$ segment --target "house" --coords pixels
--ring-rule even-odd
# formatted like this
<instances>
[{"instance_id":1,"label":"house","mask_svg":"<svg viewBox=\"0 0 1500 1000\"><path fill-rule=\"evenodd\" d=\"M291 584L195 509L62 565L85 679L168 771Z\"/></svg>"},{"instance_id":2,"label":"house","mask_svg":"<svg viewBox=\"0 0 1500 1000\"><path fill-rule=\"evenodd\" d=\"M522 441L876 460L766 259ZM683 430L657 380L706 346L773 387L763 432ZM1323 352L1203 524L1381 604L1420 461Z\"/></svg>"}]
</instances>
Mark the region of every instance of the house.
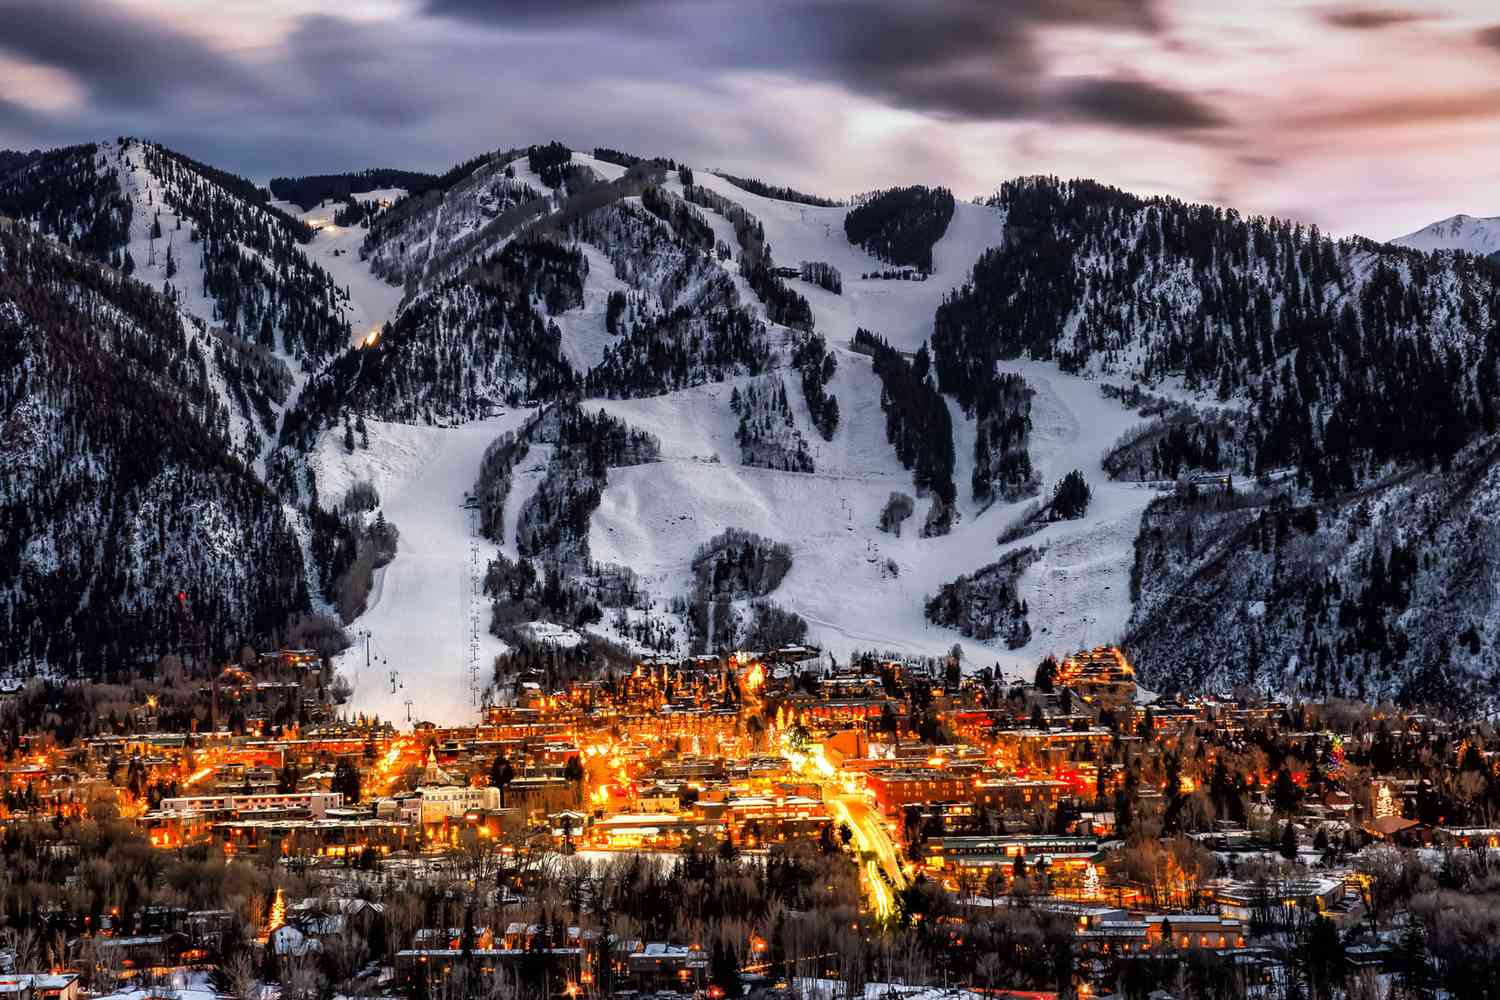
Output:
<instances>
[{"instance_id":1,"label":"house","mask_svg":"<svg viewBox=\"0 0 1500 1000\"><path fill-rule=\"evenodd\" d=\"M73 973L31 973L27 974L0 976L0 1000L78 1000L79 994L78 975Z\"/></svg>"},{"instance_id":2,"label":"house","mask_svg":"<svg viewBox=\"0 0 1500 1000\"><path fill-rule=\"evenodd\" d=\"M661 942L650 942L628 955L626 963L638 989L672 989L694 981L705 973L707 965L707 954L700 948Z\"/></svg>"},{"instance_id":3,"label":"house","mask_svg":"<svg viewBox=\"0 0 1500 1000\"><path fill-rule=\"evenodd\" d=\"M136 970L158 968L181 964L181 957L188 948L190 943L186 935L179 933L168 933L128 937L94 938L95 945L105 953L115 956L118 967L124 970Z\"/></svg>"},{"instance_id":4,"label":"house","mask_svg":"<svg viewBox=\"0 0 1500 1000\"><path fill-rule=\"evenodd\" d=\"M415 933L413 943L418 949L429 950L460 950L463 946L464 928L420 928ZM487 926L472 927L471 932L473 936L472 947L478 949L491 949L496 946L493 931ZM507 944L506 947L520 947L520 945Z\"/></svg>"},{"instance_id":5,"label":"house","mask_svg":"<svg viewBox=\"0 0 1500 1000\"><path fill-rule=\"evenodd\" d=\"M277 957L302 957L322 951L322 944L318 939L289 924L277 928L269 935L268 943Z\"/></svg>"}]
</instances>

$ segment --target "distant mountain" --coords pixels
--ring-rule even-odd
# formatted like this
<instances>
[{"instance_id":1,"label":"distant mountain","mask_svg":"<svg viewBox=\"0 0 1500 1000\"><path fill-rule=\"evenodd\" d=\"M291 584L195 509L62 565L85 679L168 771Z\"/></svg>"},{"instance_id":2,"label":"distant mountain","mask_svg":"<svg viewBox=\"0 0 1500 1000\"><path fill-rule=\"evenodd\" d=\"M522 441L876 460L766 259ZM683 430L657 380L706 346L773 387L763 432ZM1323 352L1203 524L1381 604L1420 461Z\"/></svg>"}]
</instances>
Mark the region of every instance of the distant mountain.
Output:
<instances>
[{"instance_id":1,"label":"distant mountain","mask_svg":"<svg viewBox=\"0 0 1500 1000\"><path fill-rule=\"evenodd\" d=\"M1426 252L1441 250L1463 250L1477 256L1493 257L1500 252L1500 216L1484 218L1458 214L1425 227L1405 236L1389 241L1394 244Z\"/></svg>"}]
</instances>

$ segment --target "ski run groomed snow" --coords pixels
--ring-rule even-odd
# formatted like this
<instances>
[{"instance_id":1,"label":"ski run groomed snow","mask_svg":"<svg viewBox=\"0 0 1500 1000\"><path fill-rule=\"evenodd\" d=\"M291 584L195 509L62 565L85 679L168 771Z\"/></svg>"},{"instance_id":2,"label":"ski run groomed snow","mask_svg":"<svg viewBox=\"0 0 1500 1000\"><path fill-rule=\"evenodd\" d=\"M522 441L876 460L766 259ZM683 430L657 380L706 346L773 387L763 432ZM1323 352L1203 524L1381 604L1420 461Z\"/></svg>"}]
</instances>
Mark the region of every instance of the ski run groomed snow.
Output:
<instances>
[{"instance_id":1,"label":"ski run groomed snow","mask_svg":"<svg viewBox=\"0 0 1500 1000\"><path fill-rule=\"evenodd\" d=\"M526 414L514 412L454 428L422 427L368 421L370 448L346 452L338 435L325 435L313 460L320 484L330 497L342 497L356 481L370 481L378 491L384 515L400 532L398 558L377 571L366 609L349 630L354 644L340 655L335 666L354 688L349 710L406 724L409 699L412 718L451 721L473 718L478 706L471 684L471 668L477 668L480 689L489 683L495 657L507 647L489 632L489 603L481 594L484 571L497 549L478 535L473 512L463 506L486 448L497 436L520 425Z\"/></svg>"},{"instance_id":2,"label":"ski run groomed snow","mask_svg":"<svg viewBox=\"0 0 1500 1000\"><path fill-rule=\"evenodd\" d=\"M654 598L658 612L689 588L692 551L726 527L746 529L792 546L794 566L771 598L809 622L809 639L842 661L857 649L935 656L959 645L966 670L998 665L1009 675L1029 675L1043 655L1117 638L1130 614L1128 579L1132 544L1151 490L1106 480L1099 460L1134 416L1101 394L1098 382L1062 373L1051 363L1010 363L1034 389L1031 453L1046 494L1067 471L1082 469L1095 494L1084 519L1054 524L1019 542L998 546L997 535L1029 501L979 510L967 496L974 428L953 404L960 519L945 538L917 537L930 500L921 497L900 538L875 530L880 510L893 490L914 493L911 477L885 439L879 384L867 357L847 350L855 328L868 327L905 351L930 338L934 310L947 292L967 279L975 258L1002 239L1003 216L995 210L962 202L934 253L935 273L926 282L862 280L859 274L885 266L843 237L844 208L816 208L754 196L701 169L697 180L742 204L762 221L778 263L828 260L844 274L842 297L797 280L840 367L831 387L843 414L833 441L825 442L811 426L795 372L781 371L799 428L813 449L816 473L780 472L741 465L728 398L737 382L704 385L656 398L587 402L661 438L661 462L612 470L589 534L593 560L633 568ZM336 664L355 689L349 709L406 724L410 718L456 724L474 717L471 668L483 687L504 644L488 633L488 604L478 585L495 546L476 537L465 501L488 443L525 418L518 412L450 429L370 423L370 447L346 454L340 430L327 432L314 460L323 496L338 499L358 479L375 483L385 517L400 530L399 554L377 575L367 610L349 628L355 643ZM1045 555L1022 575L1019 595L1029 604L1032 640L1016 651L925 624L923 602L942 584L987 565L1018 544L1044 547ZM576 366L595 363L607 343L601 304L618 284L602 255L585 247L591 261L583 308L560 317L565 351ZM365 322L381 322L395 312L353 253L326 256L341 235L323 231L313 245L318 261L350 289ZM541 477L542 455L520 467L507 506L507 525ZM717 232L725 222L706 212Z\"/></svg>"}]
</instances>

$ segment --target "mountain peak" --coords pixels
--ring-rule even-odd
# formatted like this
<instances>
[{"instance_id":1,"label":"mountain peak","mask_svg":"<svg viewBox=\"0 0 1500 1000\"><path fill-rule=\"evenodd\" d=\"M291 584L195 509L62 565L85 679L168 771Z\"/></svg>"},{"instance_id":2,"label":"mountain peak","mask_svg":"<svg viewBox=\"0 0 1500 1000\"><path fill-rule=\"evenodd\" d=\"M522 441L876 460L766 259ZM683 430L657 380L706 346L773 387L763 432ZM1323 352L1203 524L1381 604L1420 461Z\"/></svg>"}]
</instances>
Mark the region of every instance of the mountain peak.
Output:
<instances>
[{"instance_id":1,"label":"mountain peak","mask_svg":"<svg viewBox=\"0 0 1500 1000\"><path fill-rule=\"evenodd\" d=\"M1427 252L1442 250L1461 250L1481 256L1493 254L1500 250L1500 217L1478 217L1461 213L1436 222L1414 232L1390 241L1395 244Z\"/></svg>"}]
</instances>

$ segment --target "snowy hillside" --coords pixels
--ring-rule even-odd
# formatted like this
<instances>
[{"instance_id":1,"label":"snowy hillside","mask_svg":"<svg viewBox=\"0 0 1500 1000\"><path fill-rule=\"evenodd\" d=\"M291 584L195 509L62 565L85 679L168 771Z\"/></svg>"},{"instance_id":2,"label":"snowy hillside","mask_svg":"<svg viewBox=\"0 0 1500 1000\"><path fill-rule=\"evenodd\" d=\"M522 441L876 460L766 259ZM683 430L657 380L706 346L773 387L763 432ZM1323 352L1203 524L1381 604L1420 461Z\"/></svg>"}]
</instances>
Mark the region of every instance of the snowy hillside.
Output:
<instances>
[{"instance_id":1,"label":"snowy hillside","mask_svg":"<svg viewBox=\"0 0 1500 1000\"><path fill-rule=\"evenodd\" d=\"M151 666L162 653L183 651L177 626L179 609L187 610L215 654L235 650L242 635L270 633L309 607L302 550L279 501L249 470L241 423L223 403L232 396L267 403L258 385L263 362L194 329L164 297L46 239L0 229L0 540L0 634L0 675L46 673L98 677Z\"/></svg>"},{"instance_id":2,"label":"snowy hillside","mask_svg":"<svg viewBox=\"0 0 1500 1000\"><path fill-rule=\"evenodd\" d=\"M823 262L841 272L842 295L796 278L787 282L812 307L812 325L827 341L836 367L828 387L842 415L829 440L815 428L789 355L800 334L777 325L732 258L716 268L762 326L770 366L782 369L796 435L808 446L815 472L790 472L744 464L729 398L760 378L733 366L644 398L585 401L660 440L660 460L610 470L587 534L589 558L633 570L649 607L631 612L661 618L692 589L694 551L726 529L741 529L790 546L794 565L770 599L808 622L810 638L840 658L868 648L912 655L938 655L958 643L971 667L997 665L1013 674L1028 673L1044 654L1121 634L1129 614L1129 556L1139 518L1153 494L1136 486L1107 483L1099 460L1133 415L1101 394L1098 384L1038 362L1007 365L1033 386L1031 458L1045 489L1076 467L1095 484L1096 500L1086 519L1054 523L1022 542L1000 546L995 540L1030 502L985 504L961 493L954 528L944 537L922 538L917 530L931 500L919 498L914 526L900 537L878 531L881 512L892 492L916 492L887 438L881 384L866 354L848 349L857 328L874 329L903 351L913 351L932 336L934 313L946 295L966 282L979 255L1004 241L1004 211L961 202L933 253L934 272L926 281L882 278L890 267L847 241L842 229L847 208L818 208L753 195L712 174L698 171L696 182L754 217L778 265ZM400 497L431 497L418 484L441 478L440 492L458 495L465 463L472 486L486 426L518 426L509 416L454 429L414 430L443 465L440 478L398 457L404 447L372 421L372 452L389 448L385 513L402 531L401 554L385 573L371 608L354 625L375 631L374 647L408 647L415 658L431 634L460 635L468 614L457 600L472 537L466 511ZM715 298L681 297L680 287L702 287L687 232L675 233L630 197L592 210L569 227L585 266L577 267L577 303L555 312L559 352L583 374L606 360L620 373L619 346L626 327L660 337L662 310L686 303L701 321ZM1023 574L1018 586L1031 611L1031 642L1013 651L926 624L922 604L944 583L985 566L1019 544L1040 545L1044 557ZM505 556L515 560L516 512L529 505L550 466L546 444L536 446L518 468L506 502ZM463 659L445 646L430 669L444 679L441 696L425 692L414 711L439 720L466 710L467 678L456 679ZM967 484L973 463L975 422L953 403L955 479ZM355 704L389 714L405 700L384 675L374 696L367 677ZM737 244L735 228L722 212L691 207L721 246ZM325 431L317 467L325 490L333 489L342 453ZM429 599L392 601L390 587L409 572ZM472 181L435 200L473 205L483 185ZM509 160L514 183L540 185L523 158ZM678 175L668 171L660 187L671 197L688 195ZM608 329L611 297L622 298L619 333ZM624 169L588 162L603 178L619 180ZM477 293L468 285L443 290L444 302ZM628 388L629 383L588 374L585 383ZM364 650L351 650L342 661L347 670L363 664ZM362 350L351 363L367 374L373 356ZM410 338L398 317L390 348ZM676 642L685 651L687 626L679 622ZM404 317L420 306L421 295L401 308ZM379 399L351 385L352 398ZM617 635L608 616L600 629Z\"/></svg>"},{"instance_id":3,"label":"snowy hillside","mask_svg":"<svg viewBox=\"0 0 1500 1000\"><path fill-rule=\"evenodd\" d=\"M329 201L304 212L295 205L285 202L271 202L275 206L295 215L312 228L315 233L302 252L330 275L335 283L348 293L348 307L345 314L350 325L353 344L363 341L392 319L402 298L402 289L376 277L360 253L368 229L358 226L340 226L334 221L341 204ZM399 189L382 189L359 194L359 199L381 202L396 202L407 194Z\"/></svg>"},{"instance_id":4,"label":"snowy hillside","mask_svg":"<svg viewBox=\"0 0 1500 1000\"><path fill-rule=\"evenodd\" d=\"M934 248L934 272L926 281L862 279L861 274L889 270L889 265L847 241L843 230L848 207L823 208L761 197L742 190L717 175L704 171L696 174L696 181L742 205L765 225L766 239L778 263L796 265L803 261L824 261L839 269L843 278L843 295L835 295L805 281L792 282L817 310L817 328L833 345L846 346L860 326L877 332L899 349L911 351L931 336L934 312L946 294L969 279L971 267L985 249L1003 243L1004 213L994 208L959 202L947 231ZM674 180L667 187L681 190Z\"/></svg>"},{"instance_id":5,"label":"snowy hillside","mask_svg":"<svg viewBox=\"0 0 1500 1000\"><path fill-rule=\"evenodd\" d=\"M652 592L664 598L687 591L693 549L725 528L743 528L792 546L794 565L773 598L810 622L810 638L844 660L853 651L875 649L915 655L938 655L957 642L972 668L999 664L1009 675L1028 673L1047 652L1062 652L1091 635L1096 640L1118 636L1129 616L1129 557L1140 515L1155 494L1133 485L1105 483L1098 460L1130 415L1100 394L1096 383L1059 373L1051 364L1027 363L1014 366L1038 389L1035 456L1048 484L1073 468L1082 468L1098 487L1088 518L1054 524L1026 540L1001 548L995 538L1027 503L994 506L981 515L967 517L945 538L923 539L913 530L899 539L876 530L880 512L892 490L911 490L911 474L900 466L880 431L877 388L862 395L876 404L875 414L850 412L833 443L815 450L818 472L804 475L739 465L727 384L647 400L606 404L611 413L663 439L661 463L613 471L589 537L595 558L632 566ZM1019 650L1005 650L925 625L922 598L961 573L973 572L1020 543L1046 546L1046 557L1023 575L1021 591L1031 608L1034 640ZM859 384L857 375L834 390Z\"/></svg>"},{"instance_id":6,"label":"snowy hillside","mask_svg":"<svg viewBox=\"0 0 1500 1000\"><path fill-rule=\"evenodd\" d=\"M1490 678L1495 615L1485 559L1473 573L1415 553L1418 536L1484 522L1500 414L1500 292L1490 266L1364 240L1329 241L1314 228L1046 177L1010 182L985 204L954 202L941 189L899 188L830 208L759 195L704 169L617 155L629 168L553 144L483 154L441 175L407 174L414 187L348 194L380 172L279 180L292 203L158 146L133 140L53 151L0 184L0 211L142 281L149 335L165 364L146 383L192 409L208 467L238 470L239 504L168 525L201 536L178 546L196 566L212 551L237 566L246 519L279 538L275 594L248 597L227 577L210 583L265 637L295 608L345 616L354 644L337 658L362 713L462 721L562 637L581 658L795 635L843 659L860 650L931 656L959 647L966 667L1026 676L1045 654L1123 637L1152 683L1230 686L1245 678L1214 655L1221 622L1274 666L1252 679L1275 686L1312 661L1323 689L1417 696L1447 669ZM969 639L927 605L960 577L998 582L1005 635ZM706 568L723 545L778 572L722 589ZM1485 253L1495 221L1459 218L1404 240L1451 240ZM1093 494L1081 517L1048 516L1053 487L1077 469ZM1170 477L1209 471L1231 476L1237 500L1187 490L1172 498ZM50 420L45 402L20 399L7 419L34 434ZM135 529L101 535L101 554L150 541ZM395 556L371 545L377 521L400 532ZM26 447L11 447L5 459L41 488ZM142 517L171 518L148 490L132 497ZM93 562L74 563L75 586L98 586ZM37 567L66 561L38 543L25 556ZM1308 570L1319 551L1338 555L1332 577ZM1359 671L1329 664L1359 655Z\"/></svg>"},{"instance_id":7,"label":"snowy hillside","mask_svg":"<svg viewBox=\"0 0 1500 1000\"><path fill-rule=\"evenodd\" d=\"M377 571L367 610L355 622L350 636L357 641L336 660L337 669L354 687L349 709L405 724L407 699L412 699L414 717L445 721L471 719L478 706L470 695L471 666L478 666L481 688L490 682L490 664L505 645L489 634L489 603L478 590L487 563L496 547L479 537L472 512L463 507L485 449L500 434L522 422L520 413L452 428L417 427L370 421L370 448L347 453L335 432L327 433L311 460L325 495L340 500L353 483L373 483L381 499L380 511L401 533L396 560Z\"/></svg>"},{"instance_id":8,"label":"snowy hillside","mask_svg":"<svg viewBox=\"0 0 1500 1000\"><path fill-rule=\"evenodd\" d=\"M1426 252L1441 250L1462 250L1478 256L1490 256L1500 252L1500 217L1473 217L1463 213L1431 224L1414 232L1389 241L1394 244Z\"/></svg>"}]
</instances>

